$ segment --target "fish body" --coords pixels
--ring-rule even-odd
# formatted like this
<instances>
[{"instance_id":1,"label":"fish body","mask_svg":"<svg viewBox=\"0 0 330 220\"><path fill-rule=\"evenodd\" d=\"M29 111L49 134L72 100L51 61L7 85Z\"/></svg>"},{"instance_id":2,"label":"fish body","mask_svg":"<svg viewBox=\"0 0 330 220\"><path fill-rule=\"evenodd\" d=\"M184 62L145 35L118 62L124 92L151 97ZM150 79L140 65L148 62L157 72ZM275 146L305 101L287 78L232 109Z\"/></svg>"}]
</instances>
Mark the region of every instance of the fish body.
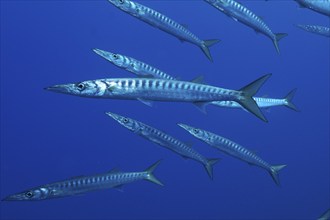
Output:
<instances>
[{"instance_id":1,"label":"fish body","mask_svg":"<svg viewBox=\"0 0 330 220\"><path fill-rule=\"evenodd\" d=\"M116 53L113 53L98 49L94 49L93 51L104 58L120 68L124 69L134 74L139 77L156 78L158 78L170 80L175 80L175 78L160 70L150 65L143 62L127 56Z\"/></svg>"},{"instance_id":2,"label":"fish body","mask_svg":"<svg viewBox=\"0 0 330 220\"><path fill-rule=\"evenodd\" d=\"M283 165L273 166L268 163L251 151L236 143L230 140L205 130L200 129L184 124L177 124L181 127L187 131L195 137L201 140L223 152L236 158L248 163L249 164L257 166L267 170L271 175L276 184L278 185L280 184L278 176L278 171L287 165Z\"/></svg>"},{"instance_id":3,"label":"fish body","mask_svg":"<svg viewBox=\"0 0 330 220\"><path fill-rule=\"evenodd\" d=\"M185 158L189 158L194 160L204 165L205 168L211 178L213 178L213 170L212 166L218 159L207 159L191 147L175 138L155 128L133 119L116 114L108 112L106 114L128 129L136 134L145 138L148 140L168 149L180 155Z\"/></svg>"},{"instance_id":4,"label":"fish body","mask_svg":"<svg viewBox=\"0 0 330 220\"><path fill-rule=\"evenodd\" d=\"M190 31L183 25L182 25L168 17L155 10L133 1L127 0L110 0L108 1L118 8L127 13L147 23L152 26L157 28L161 30L178 38L179 40L189 42L200 47L209 60L212 61L212 58L209 49L209 47L220 41L218 40L202 40Z\"/></svg>"},{"instance_id":5,"label":"fish body","mask_svg":"<svg viewBox=\"0 0 330 220\"><path fill-rule=\"evenodd\" d=\"M142 172L127 172L111 171L107 173L89 176L83 176L44 185L19 193L11 195L5 198L4 201L31 201L58 198L67 196L71 196L88 192L98 190L118 187L128 183L134 182L140 180L147 180L159 185L164 186L153 174L154 169L157 167L160 162L160 160Z\"/></svg>"},{"instance_id":6,"label":"fish body","mask_svg":"<svg viewBox=\"0 0 330 220\"><path fill-rule=\"evenodd\" d=\"M298 27L308 32L309 32L320 35L327 37L330 37L330 29L329 27L314 25L303 25L299 24L301 25L295 25Z\"/></svg>"},{"instance_id":7,"label":"fish body","mask_svg":"<svg viewBox=\"0 0 330 220\"><path fill-rule=\"evenodd\" d=\"M268 108L276 106L285 106L295 111L299 111L297 107L292 103L292 100L296 91L296 89L294 89L288 93L284 98L279 99L273 98L257 97L253 97L259 108ZM211 104L221 107L234 108L242 108L244 109L240 104L234 101L215 101Z\"/></svg>"},{"instance_id":8,"label":"fish body","mask_svg":"<svg viewBox=\"0 0 330 220\"><path fill-rule=\"evenodd\" d=\"M131 72L140 77L154 78L161 79L176 80L175 78L161 70L158 69L147 64L130 57L119 54L116 54L102 50L98 49L94 49L93 51L117 66ZM284 99L279 99L259 97L252 97L257 104L259 108L267 108L275 106L286 106L297 111L296 107L292 103L291 101L295 93L296 89L293 89ZM238 103L234 101L214 101L210 104L221 107L234 108L244 108ZM195 79L191 81L194 82Z\"/></svg>"},{"instance_id":9,"label":"fish body","mask_svg":"<svg viewBox=\"0 0 330 220\"><path fill-rule=\"evenodd\" d=\"M294 0L303 8L308 8L314 11L327 16L330 16L330 0Z\"/></svg>"},{"instance_id":10,"label":"fish body","mask_svg":"<svg viewBox=\"0 0 330 220\"><path fill-rule=\"evenodd\" d=\"M280 53L279 47L277 42L288 34L284 33L273 33L271 29L268 26L263 20L263 19L258 16L250 10L241 4L233 0L203 0L208 3L228 16L232 18L236 21L238 21L248 26L253 29L258 33L262 33L263 34L271 39L278 53Z\"/></svg>"},{"instance_id":11,"label":"fish body","mask_svg":"<svg viewBox=\"0 0 330 220\"><path fill-rule=\"evenodd\" d=\"M252 97L260 88L271 75L272 74L268 74L243 87L240 91L232 90L191 82L184 81L144 78L137 79L135 78L122 78L108 79L90 80L77 83L73 83L51 86L46 88L46 90L61 93L84 97L101 98L121 99L132 100L139 100L146 103L150 103L150 101L190 102L194 103L202 108L207 104L213 101L222 101L229 100L238 102L247 110L262 120L267 121L256 104Z\"/></svg>"}]
</instances>

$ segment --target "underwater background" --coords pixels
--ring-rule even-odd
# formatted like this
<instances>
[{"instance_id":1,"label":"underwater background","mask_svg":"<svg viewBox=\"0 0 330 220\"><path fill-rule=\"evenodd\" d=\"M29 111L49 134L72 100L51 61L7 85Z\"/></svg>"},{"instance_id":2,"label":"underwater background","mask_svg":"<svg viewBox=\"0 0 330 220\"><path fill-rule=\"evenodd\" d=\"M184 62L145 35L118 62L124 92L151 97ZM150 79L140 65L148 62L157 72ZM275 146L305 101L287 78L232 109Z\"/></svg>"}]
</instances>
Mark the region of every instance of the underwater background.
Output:
<instances>
[{"instance_id":1,"label":"underwater background","mask_svg":"<svg viewBox=\"0 0 330 220\"><path fill-rule=\"evenodd\" d=\"M124 171L142 171L157 160L163 159L154 174L166 185L162 187L145 181L125 185L122 192L112 189L93 192L83 195L36 202L0 202L0 219L316 219L330 206L329 100L330 48L329 38L309 33L297 28L293 24L313 24L329 26L329 17L301 8L293 1L240 1L248 8L262 17L274 32L284 32L290 34L278 43L282 54L278 54L268 38L229 18L203 1L169 1L141 1L141 3L166 15L180 23L187 24L190 30L202 39L221 39L220 43L210 48L214 63L209 62L199 48L189 43L181 43L178 39L152 27L121 11L106 1L1 1L1 169L1 186L0 198L37 186L78 176L102 173L117 167ZM283 98L293 87L298 89L293 101L301 111L295 112L285 107L275 107L263 111L270 123L264 123L251 114L239 109L229 109L207 106L207 114L202 113L190 103L157 103L151 108L137 101L83 98L47 92L43 88L56 84L103 78L136 77L130 73L118 68L94 53L93 47L130 56L156 67L181 80L190 80L203 74L207 84L237 90L268 72L273 74L256 96ZM194 161L185 159L132 133L107 116L106 110L136 119L164 131L182 141L193 143L194 148L208 158L223 158L214 167L214 180L210 180L202 166ZM266 171L228 156L198 140L175 124L184 123L210 131L230 139L253 151L270 164L288 164L280 173L281 188L277 186Z\"/></svg>"}]
</instances>

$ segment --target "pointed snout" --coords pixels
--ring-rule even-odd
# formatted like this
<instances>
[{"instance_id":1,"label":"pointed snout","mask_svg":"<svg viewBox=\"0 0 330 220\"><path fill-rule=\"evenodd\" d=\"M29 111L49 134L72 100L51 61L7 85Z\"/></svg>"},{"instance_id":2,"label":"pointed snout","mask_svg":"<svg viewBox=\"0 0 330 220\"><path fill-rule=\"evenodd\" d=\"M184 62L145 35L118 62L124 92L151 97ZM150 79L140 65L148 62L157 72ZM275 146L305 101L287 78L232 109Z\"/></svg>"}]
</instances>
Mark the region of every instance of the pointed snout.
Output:
<instances>
[{"instance_id":1,"label":"pointed snout","mask_svg":"<svg viewBox=\"0 0 330 220\"><path fill-rule=\"evenodd\" d=\"M69 88L67 84L62 84L64 85L55 85L44 88L45 90L59 93L68 93L69 89L67 88Z\"/></svg>"},{"instance_id":2,"label":"pointed snout","mask_svg":"<svg viewBox=\"0 0 330 220\"><path fill-rule=\"evenodd\" d=\"M119 120L123 117L121 116L111 112L105 112L105 114L106 114L114 119L118 121Z\"/></svg>"},{"instance_id":3,"label":"pointed snout","mask_svg":"<svg viewBox=\"0 0 330 220\"><path fill-rule=\"evenodd\" d=\"M108 53L109 55L109 52L96 48L94 48L93 51L97 54L103 57L107 55Z\"/></svg>"},{"instance_id":4,"label":"pointed snout","mask_svg":"<svg viewBox=\"0 0 330 220\"><path fill-rule=\"evenodd\" d=\"M115 54L110 52L106 51L96 48L94 48L93 51L100 56L106 59L111 62L115 61L114 60Z\"/></svg>"},{"instance_id":5,"label":"pointed snout","mask_svg":"<svg viewBox=\"0 0 330 220\"><path fill-rule=\"evenodd\" d=\"M10 195L2 199L1 201L18 201L23 200L22 196L19 194L15 195Z\"/></svg>"},{"instance_id":6,"label":"pointed snout","mask_svg":"<svg viewBox=\"0 0 330 220\"><path fill-rule=\"evenodd\" d=\"M177 125L184 129L188 131L192 130L193 128L187 125L182 123L178 123Z\"/></svg>"}]
</instances>

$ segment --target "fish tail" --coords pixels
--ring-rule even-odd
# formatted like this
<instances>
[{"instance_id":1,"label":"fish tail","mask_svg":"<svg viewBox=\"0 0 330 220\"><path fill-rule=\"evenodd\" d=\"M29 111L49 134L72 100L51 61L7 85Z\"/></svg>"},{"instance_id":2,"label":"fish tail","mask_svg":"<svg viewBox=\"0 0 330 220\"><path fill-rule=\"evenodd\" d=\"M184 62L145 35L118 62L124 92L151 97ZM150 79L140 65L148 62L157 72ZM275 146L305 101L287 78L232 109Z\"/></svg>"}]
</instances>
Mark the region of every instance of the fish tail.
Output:
<instances>
[{"instance_id":1,"label":"fish tail","mask_svg":"<svg viewBox=\"0 0 330 220\"><path fill-rule=\"evenodd\" d=\"M280 183L278 173L280 170L287 166L288 165L274 165L273 167L272 165L269 172L273 179L275 183L279 186L280 186Z\"/></svg>"},{"instance_id":2,"label":"fish tail","mask_svg":"<svg viewBox=\"0 0 330 220\"><path fill-rule=\"evenodd\" d=\"M158 185L164 186L164 184L157 179L153 174L153 172L157 167L161 161L160 159L158 162L157 160L157 162L153 164L144 171L147 173L147 177L145 179L149 181Z\"/></svg>"},{"instance_id":3,"label":"fish tail","mask_svg":"<svg viewBox=\"0 0 330 220\"><path fill-rule=\"evenodd\" d=\"M202 50L207 57L212 63L213 61L213 60L209 50L209 46L210 47L219 42L221 40L215 39L211 39L213 40L204 40L201 46L200 46Z\"/></svg>"},{"instance_id":4,"label":"fish tail","mask_svg":"<svg viewBox=\"0 0 330 220\"><path fill-rule=\"evenodd\" d=\"M285 33L276 33L275 36L274 40L273 38L273 43L278 53L279 54L280 54L279 45L278 47L278 42L283 38L289 34Z\"/></svg>"},{"instance_id":5,"label":"fish tail","mask_svg":"<svg viewBox=\"0 0 330 220\"><path fill-rule=\"evenodd\" d=\"M240 91L242 92L242 96L239 100L235 100L248 111L253 114L260 119L266 122L268 122L264 115L262 113L257 104L253 98L253 96L257 93L260 88L271 75L272 74L268 74L261 77L244 87L239 90Z\"/></svg>"},{"instance_id":6,"label":"fish tail","mask_svg":"<svg viewBox=\"0 0 330 220\"><path fill-rule=\"evenodd\" d=\"M292 103L292 99L294 98L295 93L297 89L294 89L292 90L284 97L285 101L285 106L295 111L299 111L299 109Z\"/></svg>"},{"instance_id":7,"label":"fish tail","mask_svg":"<svg viewBox=\"0 0 330 220\"><path fill-rule=\"evenodd\" d=\"M214 158L216 159L208 159L206 164L204 164L204 166L210 178L213 179L213 165L219 161L220 159L218 158Z\"/></svg>"}]
</instances>

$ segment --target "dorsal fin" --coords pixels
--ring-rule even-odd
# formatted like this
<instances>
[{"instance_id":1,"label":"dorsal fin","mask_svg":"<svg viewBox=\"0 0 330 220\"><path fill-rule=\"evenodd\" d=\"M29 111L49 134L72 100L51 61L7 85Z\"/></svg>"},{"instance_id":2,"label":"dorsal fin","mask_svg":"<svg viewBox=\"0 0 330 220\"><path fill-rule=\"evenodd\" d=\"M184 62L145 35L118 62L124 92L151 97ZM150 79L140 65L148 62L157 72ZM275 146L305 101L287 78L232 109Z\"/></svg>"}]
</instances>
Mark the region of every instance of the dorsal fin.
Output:
<instances>
[{"instance_id":1,"label":"dorsal fin","mask_svg":"<svg viewBox=\"0 0 330 220\"><path fill-rule=\"evenodd\" d=\"M191 80L191 82L200 84L204 84L204 78L201 74L200 76L198 76Z\"/></svg>"},{"instance_id":2,"label":"dorsal fin","mask_svg":"<svg viewBox=\"0 0 330 220\"><path fill-rule=\"evenodd\" d=\"M112 169L107 173L115 174L113 173L120 173L121 172L119 168L116 167Z\"/></svg>"}]
</instances>

